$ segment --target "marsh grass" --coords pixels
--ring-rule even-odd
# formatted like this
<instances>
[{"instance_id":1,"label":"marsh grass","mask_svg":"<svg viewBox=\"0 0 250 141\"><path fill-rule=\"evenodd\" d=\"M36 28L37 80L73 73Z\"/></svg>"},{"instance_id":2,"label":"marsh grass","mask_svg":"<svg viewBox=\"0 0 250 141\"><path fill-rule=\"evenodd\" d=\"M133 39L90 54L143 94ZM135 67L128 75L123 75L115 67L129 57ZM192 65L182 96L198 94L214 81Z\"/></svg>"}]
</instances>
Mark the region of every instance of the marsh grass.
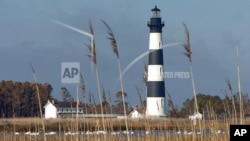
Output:
<instances>
[{"instance_id":1,"label":"marsh grass","mask_svg":"<svg viewBox=\"0 0 250 141\"><path fill-rule=\"evenodd\" d=\"M56 131L58 134L51 136L46 136L47 141L77 141L75 140L84 141L105 140L103 139L115 141L118 140L123 141L127 140L127 136L121 133L126 130L126 126L122 119L113 118L109 118L105 119L107 131L111 132L115 131L120 133L115 135L109 134L105 134L79 135L73 134L65 136L65 133L80 133L80 131L89 131L93 132L99 130L98 126L102 125L97 123L103 120L100 118L79 119L79 131L76 131L73 122L75 122L75 118L63 119L51 119L29 118L17 118L13 119L1 119L0 126L1 132L0 136L0 140L9 141L30 141L35 140L40 141L44 141L41 122L37 122L42 119L46 128L46 132ZM208 118L202 121L201 120L202 129L208 130L211 134L204 134L202 137L201 134L197 134L200 130L199 127L194 127L191 121L186 119L176 118L162 118L156 119L145 118L141 119L128 119L128 125L129 131L139 130L144 131L149 131L149 134L137 134L129 135L131 141L163 141L167 140L176 141L202 141L200 140L209 141L229 141L229 125L233 123L235 119L226 119ZM25 135L25 132L38 132L41 134L37 136ZM163 134L169 130L174 131L174 132L181 131L183 134ZM248 124L250 123L250 119L245 119L244 123ZM196 134L184 134L185 131L190 132L195 132ZM19 135L15 135L13 131L21 133ZM154 133L151 131L160 131ZM221 130L221 133L217 132Z\"/></svg>"},{"instance_id":2,"label":"marsh grass","mask_svg":"<svg viewBox=\"0 0 250 141\"><path fill-rule=\"evenodd\" d=\"M188 58L189 62L190 70L191 80L193 92L194 102L194 111L192 112L197 113L201 112L199 110L197 99L197 96L195 83L193 70L192 55L190 40L190 36L188 28L186 24L184 22L183 24L186 36L186 41L183 46L185 50L184 55ZM200 120L198 120L198 125L200 130L202 129ZM196 126L196 119L194 119L193 122L193 126ZM196 136L197 135L193 134L193 140L195 140ZM203 133L201 133L201 136L203 136ZM204 137L201 137L201 141L203 138Z\"/></svg>"},{"instance_id":3,"label":"marsh grass","mask_svg":"<svg viewBox=\"0 0 250 141\"><path fill-rule=\"evenodd\" d=\"M105 26L106 26L108 35L109 35L108 38L110 40L112 49L113 49L113 51L117 58L117 60L119 72L120 83L122 95L122 100L124 115L125 117L127 116L126 110L125 99L124 93L123 78L121 64L118 48L117 42L114 34L110 26L103 20L102 21ZM128 127L127 118L126 118L125 119L126 130L128 133ZM130 138L128 134L127 136L127 140L130 141Z\"/></svg>"},{"instance_id":4,"label":"marsh grass","mask_svg":"<svg viewBox=\"0 0 250 141\"><path fill-rule=\"evenodd\" d=\"M194 79L193 68L192 59L192 55L190 41L190 34L187 26L184 22L183 24L185 31L186 37L186 41L183 46L185 50L185 51L184 55L188 58L190 66L190 70L191 78L193 93L194 99L194 112L199 112L199 110L196 93L196 89Z\"/></svg>"},{"instance_id":5,"label":"marsh grass","mask_svg":"<svg viewBox=\"0 0 250 141\"><path fill-rule=\"evenodd\" d=\"M239 56L240 58L239 53L239 47L240 46L236 45L236 56L237 60L236 58L237 62L237 76L238 82L237 80L238 84L238 88L240 103L240 124L243 124L244 123L243 119L244 115L244 112L243 107L244 109L243 105L243 101L241 89L241 84L240 77L241 79L240 74L240 63Z\"/></svg>"},{"instance_id":6,"label":"marsh grass","mask_svg":"<svg viewBox=\"0 0 250 141\"><path fill-rule=\"evenodd\" d=\"M35 84L36 91L38 100L39 108L40 118L42 119L43 118L42 109L41 101L40 96L40 92L38 86L38 82L36 73L34 68L33 67L31 63L31 68L33 73L33 77ZM45 128L43 120L41 120L43 133L45 134ZM44 141L46 141L46 137L44 134L43 138L44 136Z\"/></svg>"},{"instance_id":7,"label":"marsh grass","mask_svg":"<svg viewBox=\"0 0 250 141\"><path fill-rule=\"evenodd\" d=\"M88 48L90 52L90 54L88 56L95 66L96 77L97 85L98 93L100 104L101 111L102 117L102 126L103 130L106 130L104 117L103 116L104 112L103 114L103 109L102 100L101 93L100 82L98 68L97 61L96 46L95 48L94 32L93 27L91 22L90 20L89 25L90 32L92 36L91 41L91 45L88 46ZM106 139L103 140L106 141Z\"/></svg>"}]
</instances>

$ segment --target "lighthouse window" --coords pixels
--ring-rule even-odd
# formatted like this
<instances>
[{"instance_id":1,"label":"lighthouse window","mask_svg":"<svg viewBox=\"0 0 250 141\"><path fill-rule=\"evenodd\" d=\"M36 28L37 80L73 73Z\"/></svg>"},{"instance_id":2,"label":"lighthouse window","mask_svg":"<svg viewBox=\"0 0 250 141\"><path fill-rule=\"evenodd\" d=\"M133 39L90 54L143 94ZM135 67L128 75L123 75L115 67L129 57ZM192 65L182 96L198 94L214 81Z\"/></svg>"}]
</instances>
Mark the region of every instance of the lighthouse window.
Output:
<instances>
[{"instance_id":1,"label":"lighthouse window","mask_svg":"<svg viewBox=\"0 0 250 141\"><path fill-rule=\"evenodd\" d=\"M163 76L164 76L162 67L160 67L160 75Z\"/></svg>"},{"instance_id":2,"label":"lighthouse window","mask_svg":"<svg viewBox=\"0 0 250 141\"><path fill-rule=\"evenodd\" d=\"M160 17L160 12L158 11L153 11L152 13L152 17Z\"/></svg>"},{"instance_id":3,"label":"lighthouse window","mask_svg":"<svg viewBox=\"0 0 250 141\"><path fill-rule=\"evenodd\" d=\"M161 101L161 106L164 107L164 102L162 98Z\"/></svg>"},{"instance_id":4,"label":"lighthouse window","mask_svg":"<svg viewBox=\"0 0 250 141\"><path fill-rule=\"evenodd\" d=\"M162 44L160 40L159 44L159 48L162 48Z\"/></svg>"}]
</instances>

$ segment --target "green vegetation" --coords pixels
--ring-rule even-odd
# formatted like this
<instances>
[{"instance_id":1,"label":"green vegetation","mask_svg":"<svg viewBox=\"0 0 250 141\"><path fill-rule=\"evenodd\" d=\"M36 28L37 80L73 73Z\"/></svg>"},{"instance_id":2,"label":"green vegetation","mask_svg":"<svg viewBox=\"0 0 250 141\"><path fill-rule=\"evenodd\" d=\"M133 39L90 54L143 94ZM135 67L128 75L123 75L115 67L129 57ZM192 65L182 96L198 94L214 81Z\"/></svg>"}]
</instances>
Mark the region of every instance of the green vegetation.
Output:
<instances>
[{"instance_id":1,"label":"green vegetation","mask_svg":"<svg viewBox=\"0 0 250 141\"><path fill-rule=\"evenodd\" d=\"M1 116L5 118L12 117L39 117L39 106L37 100L36 89L34 83L26 82L0 81L0 112ZM217 95L207 94L196 94L199 109L201 113L203 113L205 117L209 115L212 110L216 118L220 118L229 117L227 118L239 117L240 113L239 94L237 93L231 96L225 95L224 99ZM171 98L170 94L168 92L168 110L167 112L169 117L177 117L186 118L190 114L194 113L194 98L189 98L184 101L181 107L178 110ZM38 84L39 88L42 105L46 104L48 99L54 99L55 103L70 102L74 108L76 106L76 102L71 96L69 91L65 87L61 88L62 96L64 96L63 101L59 101L51 96L51 93L53 89L51 85L47 83L43 84ZM103 114L123 114L123 102L122 93L126 99L128 93L119 91L115 94L116 98L114 106L111 104L111 100L107 100L104 88L102 94L102 98ZM84 107L86 113L92 114L96 113L101 114L101 104L96 103L94 99L93 95L90 91L89 96L89 102L85 103L80 102L80 106ZM250 100L247 94L243 94L243 102L244 108L244 113L250 113ZM131 110L128 102L125 102L127 112ZM236 109L236 113L234 113L234 108Z\"/></svg>"},{"instance_id":2,"label":"green vegetation","mask_svg":"<svg viewBox=\"0 0 250 141\"><path fill-rule=\"evenodd\" d=\"M39 107L36 88L35 83L26 82L22 82L4 81L4 80L0 82L0 113L1 117L38 117L39 115ZM38 84L38 86L40 93L40 97L42 105L45 105L48 99L51 99L51 93L53 89L51 85L47 83L43 84Z\"/></svg>"},{"instance_id":3,"label":"green vegetation","mask_svg":"<svg viewBox=\"0 0 250 141\"><path fill-rule=\"evenodd\" d=\"M240 112L239 108L240 108L239 94L237 93L231 97L225 96L223 99L218 96L219 95L203 94L197 94L197 100L200 111L202 113L206 116L207 114L207 117L212 110L214 114L217 118L222 118L227 117L231 118L235 116L232 114L234 110L234 106L236 109L236 117L239 117L240 113L238 112ZM193 109L194 98L190 99L186 99L183 103L181 110L179 112L179 116L186 117L190 114L194 112ZM249 108L246 107L250 107L250 98L249 100L246 93L243 97L244 104L245 110L244 108L244 113L250 113ZM235 100L235 106L233 103Z\"/></svg>"}]
</instances>

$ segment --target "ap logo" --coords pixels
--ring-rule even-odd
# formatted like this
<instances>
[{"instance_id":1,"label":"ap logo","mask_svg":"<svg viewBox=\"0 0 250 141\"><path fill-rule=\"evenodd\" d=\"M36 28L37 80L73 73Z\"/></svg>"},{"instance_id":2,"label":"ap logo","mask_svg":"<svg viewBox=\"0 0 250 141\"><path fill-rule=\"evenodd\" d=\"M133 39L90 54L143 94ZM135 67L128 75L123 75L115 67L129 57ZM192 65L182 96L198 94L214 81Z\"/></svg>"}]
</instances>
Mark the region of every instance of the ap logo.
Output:
<instances>
[{"instance_id":1,"label":"ap logo","mask_svg":"<svg viewBox=\"0 0 250 141\"><path fill-rule=\"evenodd\" d=\"M65 62L61 63L61 82L64 83L79 83L80 81L80 63L78 62Z\"/></svg>"},{"instance_id":2,"label":"ap logo","mask_svg":"<svg viewBox=\"0 0 250 141\"><path fill-rule=\"evenodd\" d=\"M250 125L230 125L230 141L249 141L250 133Z\"/></svg>"}]
</instances>

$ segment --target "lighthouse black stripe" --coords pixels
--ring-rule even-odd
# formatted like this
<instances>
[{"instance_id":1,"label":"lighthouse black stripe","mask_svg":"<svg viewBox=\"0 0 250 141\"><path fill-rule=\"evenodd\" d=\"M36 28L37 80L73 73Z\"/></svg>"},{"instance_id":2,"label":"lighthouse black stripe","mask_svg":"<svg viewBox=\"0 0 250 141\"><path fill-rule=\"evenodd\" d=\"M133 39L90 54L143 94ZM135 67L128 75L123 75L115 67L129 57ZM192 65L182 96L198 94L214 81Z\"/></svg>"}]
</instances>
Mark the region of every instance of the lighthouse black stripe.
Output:
<instances>
[{"instance_id":1,"label":"lighthouse black stripe","mask_svg":"<svg viewBox=\"0 0 250 141\"><path fill-rule=\"evenodd\" d=\"M161 21L161 18L159 18L153 17L155 18L151 18L150 23L149 21L147 25L148 25L149 28L150 26L150 33L162 33L162 27L164 26L164 22Z\"/></svg>"},{"instance_id":2,"label":"lighthouse black stripe","mask_svg":"<svg viewBox=\"0 0 250 141\"><path fill-rule=\"evenodd\" d=\"M163 65L163 50L162 49L158 49L156 50L150 50L149 53L149 65Z\"/></svg>"},{"instance_id":3,"label":"lighthouse black stripe","mask_svg":"<svg viewBox=\"0 0 250 141\"><path fill-rule=\"evenodd\" d=\"M149 81L147 84L147 97L165 97L165 85L164 81Z\"/></svg>"}]
</instances>

